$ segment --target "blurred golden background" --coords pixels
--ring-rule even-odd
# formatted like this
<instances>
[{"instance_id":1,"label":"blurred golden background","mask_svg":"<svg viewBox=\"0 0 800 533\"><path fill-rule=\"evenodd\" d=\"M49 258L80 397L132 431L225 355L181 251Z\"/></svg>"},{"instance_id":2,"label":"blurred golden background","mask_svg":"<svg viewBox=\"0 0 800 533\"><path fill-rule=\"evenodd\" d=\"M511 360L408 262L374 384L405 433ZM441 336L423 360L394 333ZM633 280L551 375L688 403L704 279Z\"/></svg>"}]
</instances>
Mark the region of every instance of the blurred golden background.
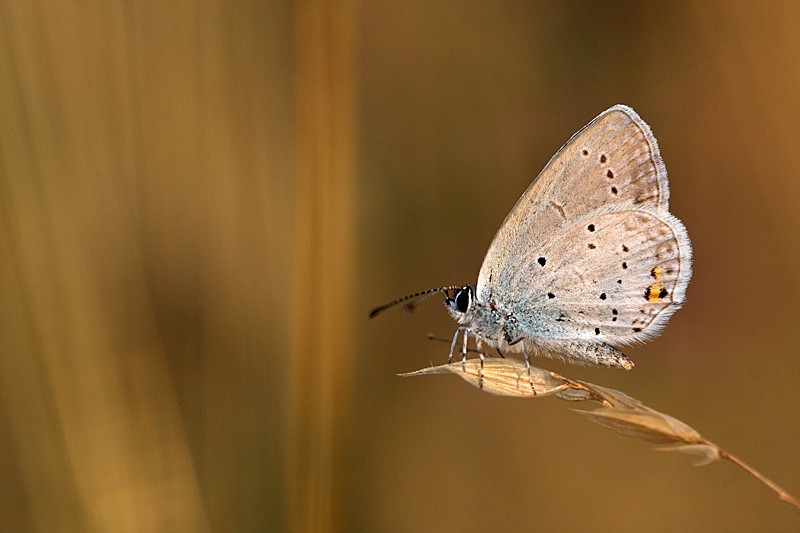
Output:
<instances>
[{"instance_id":1,"label":"blurred golden background","mask_svg":"<svg viewBox=\"0 0 800 533\"><path fill-rule=\"evenodd\" d=\"M505 530L712 531L797 530L798 516L759 483L727 463L692 469L689 460L589 424L553 398L529 401L490 397L452 377L401 379L395 374L446 361L447 346L425 340L429 331L448 337L455 328L437 297L408 318L396 311L368 321L367 309L399 295L446 284L474 283L485 251L501 221L548 159L575 131L612 104L629 103L654 128L671 177L671 210L687 225L695 250L695 271L685 308L674 316L661 339L629 350L638 367L627 373L536 362L566 375L620 389L690 424L797 495L800 490L800 329L798 325L800 242L800 4L793 2L447 2L63 1L0 2L0 347L0 531L472 531Z\"/></svg>"}]
</instances>

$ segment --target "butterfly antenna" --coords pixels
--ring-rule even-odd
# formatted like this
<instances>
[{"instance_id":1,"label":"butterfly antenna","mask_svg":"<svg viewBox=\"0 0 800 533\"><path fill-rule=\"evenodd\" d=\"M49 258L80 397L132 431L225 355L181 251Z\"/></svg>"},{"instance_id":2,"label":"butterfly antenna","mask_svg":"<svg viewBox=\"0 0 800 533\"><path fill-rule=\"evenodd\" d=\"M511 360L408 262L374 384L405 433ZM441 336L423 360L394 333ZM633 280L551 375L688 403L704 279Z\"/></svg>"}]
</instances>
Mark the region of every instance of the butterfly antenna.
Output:
<instances>
[{"instance_id":1,"label":"butterfly antenna","mask_svg":"<svg viewBox=\"0 0 800 533\"><path fill-rule=\"evenodd\" d=\"M418 298L410 301L403 306L402 310L405 315L410 315L415 309L418 305L437 293L435 292L429 292L429 293L422 295Z\"/></svg>"},{"instance_id":2,"label":"butterfly antenna","mask_svg":"<svg viewBox=\"0 0 800 533\"><path fill-rule=\"evenodd\" d=\"M389 308L401 303L411 301L404 307L404 311L408 313L412 311L416 306L418 304L436 293L449 291L450 290L459 290L463 287L457 286L447 286L423 291L419 292L399 298L370 310L369 317L372 318Z\"/></svg>"}]
</instances>

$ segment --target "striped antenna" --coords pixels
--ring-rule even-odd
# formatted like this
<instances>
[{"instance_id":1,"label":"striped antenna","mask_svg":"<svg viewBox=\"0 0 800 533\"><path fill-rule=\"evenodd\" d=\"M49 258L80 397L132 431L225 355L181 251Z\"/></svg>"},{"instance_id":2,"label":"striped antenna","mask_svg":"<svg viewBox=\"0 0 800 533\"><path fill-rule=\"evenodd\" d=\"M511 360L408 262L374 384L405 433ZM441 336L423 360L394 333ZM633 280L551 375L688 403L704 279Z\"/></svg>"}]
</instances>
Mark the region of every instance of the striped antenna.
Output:
<instances>
[{"instance_id":1,"label":"striped antenna","mask_svg":"<svg viewBox=\"0 0 800 533\"><path fill-rule=\"evenodd\" d=\"M452 290L459 290L463 287L457 286L447 286L423 291L399 298L370 310L369 317L372 318L376 316L385 310L398 304L411 300L404 308L404 312L411 312L415 308L417 304L436 293L445 292Z\"/></svg>"}]
</instances>

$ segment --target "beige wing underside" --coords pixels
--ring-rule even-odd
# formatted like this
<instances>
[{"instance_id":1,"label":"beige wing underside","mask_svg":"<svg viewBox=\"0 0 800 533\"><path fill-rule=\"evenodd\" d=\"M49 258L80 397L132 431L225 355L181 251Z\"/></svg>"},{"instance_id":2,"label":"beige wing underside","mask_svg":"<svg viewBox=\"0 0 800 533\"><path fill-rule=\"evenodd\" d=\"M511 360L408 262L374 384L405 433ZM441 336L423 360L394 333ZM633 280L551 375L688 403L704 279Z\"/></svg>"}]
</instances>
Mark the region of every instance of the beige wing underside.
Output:
<instances>
[{"instance_id":1,"label":"beige wing underside","mask_svg":"<svg viewBox=\"0 0 800 533\"><path fill-rule=\"evenodd\" d=\"M552 158L528 188L507 216L494 238L482 265L477 284L478 300L488 301L498 274L515 267L518 258L525 248L541 243L565 225L604 206L625 205L639 206L657 211L668 211L669 193L667 175L656 141L649 127L632 108L619 104L606 110L573 136Z\"/></svg>"},{"instance_id":2,"label":"beige wing underside","mask_svg":"<svg viewBox=\"0 0 800 533\"><path fill-rule=\"evenodd\" d=\"M606 208L593 212L569 225L521 258L519 267L501 273L495 295L497 302L502 302L506 312L513 312L521 337L531 336L554 340L602 341L616 346L649 339L659 333L669 318L682 305L691 275L691 247L687 232L681 222L669 213L629 206Z\"/></svg>"}]
</instances>

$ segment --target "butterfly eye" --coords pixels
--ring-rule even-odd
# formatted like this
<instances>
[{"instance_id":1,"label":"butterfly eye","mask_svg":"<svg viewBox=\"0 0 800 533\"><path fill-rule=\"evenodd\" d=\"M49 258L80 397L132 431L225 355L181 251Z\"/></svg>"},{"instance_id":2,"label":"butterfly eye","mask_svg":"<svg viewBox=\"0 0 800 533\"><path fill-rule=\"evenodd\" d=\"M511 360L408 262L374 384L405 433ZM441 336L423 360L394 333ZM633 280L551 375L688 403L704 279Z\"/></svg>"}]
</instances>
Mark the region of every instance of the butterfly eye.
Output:
<instances>
[{"instance_id":1,"label":"butterfly eye","mask_svg":"<svg viewBox=\"0 0 800 533\"><path fill-rule=\"evenodd\" d=\"M466 313L471 303L472 297L472 289L469 287L465 287L459 291L456 296L455 299L456 308L462 313Z\"/></svg>"}]
</instances>

